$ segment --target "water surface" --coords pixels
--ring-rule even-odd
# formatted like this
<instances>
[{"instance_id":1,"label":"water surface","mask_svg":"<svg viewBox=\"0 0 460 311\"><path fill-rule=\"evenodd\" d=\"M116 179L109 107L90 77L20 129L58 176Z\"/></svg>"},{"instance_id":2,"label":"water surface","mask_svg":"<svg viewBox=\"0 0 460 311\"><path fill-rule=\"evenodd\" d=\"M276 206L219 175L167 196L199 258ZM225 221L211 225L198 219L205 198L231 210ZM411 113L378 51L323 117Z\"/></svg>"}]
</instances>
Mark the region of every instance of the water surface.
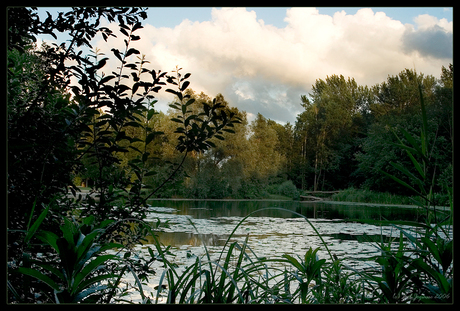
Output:
<instances>
[{"instance_id":1,"label":"water surface","mask_svg":"<svg viewBox=\"0 0 460 311\"><path fill-rule=\"evenodd\" d=\"M354 220L398 220L421 221L426 213L416 208L358 204L348 203L344 204L320 202L276 201L201 200L151 200L147 220L155 223L158 219L163 223L167 223L167 227L161 228L157 235L161 243L172 246L174 255L169 259L180 267L185 267L195 261L194 256L205 256L204 244L207 248L212 259L216 259L233 230L239 225L230 241L243 241L248 237L248 245L258 257L278 257L284 254L303 256L308 249L320 247L319 257L329 259L329 255L317 232L332 253L342 260L344 264L355 269L365 268L376 263L364 259L379 255L378 242L399 241L400 232L393 226L358 223ZM148 256L147 244L137 246L135 251L141 256ZM157 278L153 279L149 285L153 289L158 282ZM161 264L156 263L157 275L161 275ZM253 214L240 224L241 220L251 213ZM148 243L153 243L152 237L147 237ZM274 207L286 209L269 209ZM308 222L300 215L307 217Z\"/></svg>"}]
</instances>

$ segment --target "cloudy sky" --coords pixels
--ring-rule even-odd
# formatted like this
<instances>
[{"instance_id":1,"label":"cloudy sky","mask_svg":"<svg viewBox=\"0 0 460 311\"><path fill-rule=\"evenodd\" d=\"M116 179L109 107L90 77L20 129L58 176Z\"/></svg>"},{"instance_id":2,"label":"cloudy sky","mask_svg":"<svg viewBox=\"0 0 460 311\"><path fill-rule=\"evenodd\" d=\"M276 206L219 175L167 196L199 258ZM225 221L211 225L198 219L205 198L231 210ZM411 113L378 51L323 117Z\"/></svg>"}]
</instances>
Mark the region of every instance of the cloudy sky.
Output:
<instances>
[{"instance_id":1,"label":"cloudy sky","mask_svg":"<svg viewBox=\"0 0 460 311\"><path fill-rule=\"evenodd\" d=\"M384 81L388 75L394 75L406 68L414 68L419 72L439 77L442 65L446 66L453 61L453 8L310 8L239 8L148 8L148 19L143 22L144 28L138 31L142 39L135 45L150 62L151 68L172 71L177 65L183 68L183 73L191 72L190 87L197 92L202 91L211 96L222 93L230 104L246 111L250 121L259 111L266 117L281 123L294 122L298 113L302 111L300 96L309 93L316 79L325 79L327 75L338 74L355 78L359 85L372 85ZM112 47L122 48L123 44L121 39L110 40L108 45L101 38L93 44L109 55ZM168 103L173 100L172 95L164 92L158 95L158 108L165 111ZM47 9L51 12L64 11L57 8Z\"/></svg>"}]
</instances>

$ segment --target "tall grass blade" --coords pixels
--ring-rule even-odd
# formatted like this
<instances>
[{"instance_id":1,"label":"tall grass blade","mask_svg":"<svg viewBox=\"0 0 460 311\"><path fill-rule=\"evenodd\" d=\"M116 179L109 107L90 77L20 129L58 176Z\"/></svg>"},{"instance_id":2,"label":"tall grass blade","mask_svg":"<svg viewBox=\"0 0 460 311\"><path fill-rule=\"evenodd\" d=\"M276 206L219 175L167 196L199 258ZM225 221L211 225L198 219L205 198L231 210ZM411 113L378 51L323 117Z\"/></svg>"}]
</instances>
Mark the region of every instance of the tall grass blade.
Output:
<instances>
[{"instance_id":1,"label":"tall grass blade","mask_svg":"<svg viewBox=\"0 0 460 311\"><path fill-rule=\"evenodd\" d=\"M220 256L218 262L221 258L225 248L233 235L239 227L246 219L255 214L263 211L270 210L279 210L292 213L293 214L305 219L307 222L315 232L316 234L320 239L322 243L329 255L331 259L332 260L333 260L333 256L324 240L315 227L310 221L307 217L294 211L283 208L277 207L269 207L260 209L257 210L252 212L247 215L241 220L239 222L235 227L227 239L223 247L222 252Z\"/></svg>"},{"instance_id":2,"label":"tall grass blade","mask_svg":"<svg viewBox=\"0 0 460 311\"><path fill-rule=\"evenodd\" d=\"M26 242L24 243L28 243L35 234L41 224L45 218L48 212L50 206L48 205L40 214L38 218L37 219L28 230L24 241ZM32 214L34 210L36 202L35 200L32 210L31 215L29 220L29 224L32 218Z\"/></svg>"}]
</instances>

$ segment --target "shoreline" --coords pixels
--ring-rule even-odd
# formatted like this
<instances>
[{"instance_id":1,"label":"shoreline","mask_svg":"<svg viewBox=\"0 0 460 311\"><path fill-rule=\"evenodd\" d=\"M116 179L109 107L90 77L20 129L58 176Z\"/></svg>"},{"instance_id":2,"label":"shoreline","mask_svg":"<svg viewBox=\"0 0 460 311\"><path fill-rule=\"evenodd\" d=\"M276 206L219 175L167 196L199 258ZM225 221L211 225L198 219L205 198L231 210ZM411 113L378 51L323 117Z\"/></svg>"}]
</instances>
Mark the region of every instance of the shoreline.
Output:
<instances>
[{"instance_id":1,"label":"shoreline","mask_svg":"<svg viewBox=\"0 0 460 311\"><path fill-rule=\"evenodd\" d=\"M241 201L262 201L285 202L298 202L301 204L318 203L322 204L339 205L354 205L358 206L379 207L389 207L406 208L410 208L415 209L420 207L416 205L391 204L377 203L352 202L346 201L334 201L324 200L319 202L311 201L303 201L276 199L204 199L182 198L153 198L148 201L159 201L163 200L176 201L220 201L224 202ZM449 211L450 207L446 206L436 206L436 210ZM434 209L431 206L430 209Z\"/></svg>"},{"instance_id":2,"label":"shoreline","mask_svg":"<svg viewBox=\"0 0 460 311\"><path fill-rule=\"evenodd\" d=\"M184 198L151 198L147 200L150 201L168 200L175 201L220 201L224 202L241 201L262 201L285 202L298 202L302 204L319 203L334 205L354 205L358 206L379 207L389 207L406 208L410 208L415 209L420 207L416 205L393 204L379 203L353 202L354 201L334 201L330 200L314 201L299 201L291 199L273 199L269 198L261 199L206 199ZM436 206L436 210L445 211L449 211L451 207L447 206ZM87 195L89 191L85 189L81 189L77 194L83 194L83 196ZM435 208L431 207L429 208L432 210Z\"/></svg>"}]
</instances>

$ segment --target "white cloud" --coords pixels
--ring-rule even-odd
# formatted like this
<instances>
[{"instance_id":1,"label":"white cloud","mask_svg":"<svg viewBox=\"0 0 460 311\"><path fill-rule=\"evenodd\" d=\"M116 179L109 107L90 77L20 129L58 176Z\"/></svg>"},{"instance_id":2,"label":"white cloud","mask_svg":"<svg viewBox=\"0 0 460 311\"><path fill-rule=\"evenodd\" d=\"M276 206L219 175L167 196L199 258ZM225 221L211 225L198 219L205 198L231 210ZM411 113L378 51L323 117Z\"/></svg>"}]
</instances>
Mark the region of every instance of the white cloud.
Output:
<instances>
[{"instance_id":1,"label":"white cloud","mask_svg":"<svg viewBox=\"0 0 460 311\"><path fill-rule=\"evenodd\" d=\"M404 44L402 49L407 53L417 53L417 54L427 58L444 59L452 59L453 53L453 22L449 22L444 18L440 20L433 16L422 14L413 19L417 25L417 30L411 25L406 25L406 29L402 38Z\"/></svg>"},{"instance_id":2,"label":"white cloud","mask_svg":"<svg viewBox=\"0 0 460 311\"><path fill-rule=\"evenodd\" d=\"M309 93L316 79L324 79L326 75L341 74L355 78L359 84L370 85L384 81L388 75L396 74L405 68L413 68L414 64L419 72L439 76L441 65L447 65L450 60L445 58L446 54L431 51L422 33L437 27L447 35L440 39L443 44L448 44L453 24L444 19L438 20L430 15L421 15L416 18L417 30L411 25L404 25L399 21L391 19L382 12L374 12L370 9L361 9L354 15L347 15L344 11L335 13L334 16L322 15L315 8L293 8L286 10L286 28L277 28L258 19L254 11L248 11L244 8L212 9L211 21L195 22L185 20L174 28L157 28L147 24L138 32L142 39L136 43L136 47L145 54L152 68L170 71L177 65L183 68L183 72L191 72L191 87L198 92L202 91L211 96L221 92L231 104L254 115L259 112L268 118L283 122L294 122L297 113L301 112L300 95ZM439 33L430 33L432 38L439 38ZM115 40L121 49L123 40ZM172 100L169 95L164 100Z\"/></svg>"},{"instance_id":3,"label":"white cloud","mask_svg":"<svg viewBox=\"0 0 460 311\"><path fill-rule=\"evenodd\" d=\"M453 22L448 22L447 19L443 18L439 20L435 17L427 14L423 14L414 18L414 20L418 27L418 29L426 29L431 28L435 26L439 26L447 32L452 32L453 30Z\"/></svg>"}]
</instances>

